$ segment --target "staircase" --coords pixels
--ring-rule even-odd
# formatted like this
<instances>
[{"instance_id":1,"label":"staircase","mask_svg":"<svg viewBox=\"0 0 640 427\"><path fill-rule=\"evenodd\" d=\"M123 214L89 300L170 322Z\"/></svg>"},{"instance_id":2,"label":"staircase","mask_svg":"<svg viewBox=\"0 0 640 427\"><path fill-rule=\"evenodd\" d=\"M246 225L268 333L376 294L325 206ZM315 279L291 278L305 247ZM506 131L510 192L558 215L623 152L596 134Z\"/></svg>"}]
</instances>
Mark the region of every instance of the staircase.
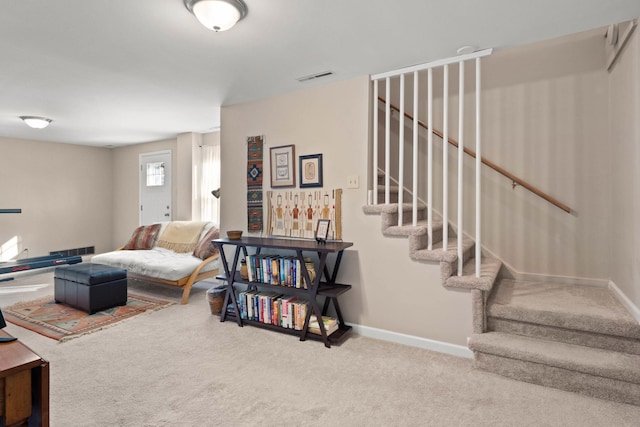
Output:
<instances>
[{"instance_id":1,"label":"staircase","mask_svg":"<svg viewBox=\"0 0 640 427\"><path fill-rule=\"evenodd\" d=\"M519 380L579 393L594 397L632 404L640 406L640 326L606 288L550 283L520 282L502 278L495 287L487 304L487 332L473 335L469 343L470 349L474 351L474 364L477 368Z\"/></svg>"},{"instance_id":2,"label":"staircase","mask_svg":"<svg viewBox=\"0 0 640 427\"><path fill-rule=\"evenodd\" d=\"M426 206L422 205L418 208L419 220L416 226L409 224L398 226L398 216L399 206L396 202L391 204L367 205L363 207L364 214L377 214L381 215L382 231L383 235L390 237L407 237L409 242L409 257L415 261L436 262L440 263L442 283L446 288L473 289L481 291L490 291L502 265L502 262L496 259L486 257L482 259L480 278L475 276L475 260L473 256L475 252L475 242L470 238L463 236L463 275L457 275L457 251L458 237L454 231L449 228L449 239L447 245L447 250L442 250L443 223L441 217L434 211L433 226L433 245L432 250L427 250L428 236L427 222L425 218ZM404 213L403 218L410 218L412 204L403 204Z\"/></svg>"},{"instance_id":3,"label":"staircase","mask_svg":"<svg viewBox=\"0 0 640 427\"><path fill-rule=\"evenodd\" d=\"M607 288L581 285L519 281L501 277L502 262L498 259L483 256L480 277L475 276L474 241L463 236L464 258L463 275L457 275L457 237L451 228L447 251L442 251L442 237L443 225L441 217L433 214L433 250L427 250L427 228L424 214L427 206L421 205L418 210L420 217L417 227L410 224L398 225L398 203L363 206L364 214L381 216L382 234L388 237L403 237L408 239L408 256L415 261L439 263L443 287L471 290L473 302L473 333L468 346L474 353L474 364L476 368L519 380L619 402L640 405L640 326ZM412 206L404 203L405 218L409 218Z\"/></svg>"},{"instance_id":4,"label":"staircase","mask_svg":"<svg viewBox=\"0 0 640 427\"><path fill-rule=\"evenodd\" d=\"M428 229L426 217L426 205L420 204L418 208L418 221L416 226L408 222L413 208L411 204L402 204L404 225L398 226L398 214L400 207L397 202L388 204L368 205L363 206L363 213L370 215L381 215L381 233L388 237L400 237L408 239L408 256L417 262L439 263L441 274L441 284L447 289L465 289L471 291L474 309L473 322L473 333L481 333L485 331L485 301L502 268L502 262L497 259L483 256L482 259L479 278L475 273L475 243L472 239L465 236L460 237L449 227L448 232L449 237L446 250L442 249L443 223L441 216L434 210L432 221L433 233L432 250L428 250ZM463 270L461 275L457 275L458 257L458 238L462 238L463 256ZM397 189L393 189L390 200L397 201Z\"/></svg>"},{"instance_id":5,"label":"staircase","mask_svg":"<svg viewBox=\"0 0 640 427\"><path fill-rule=\"evenodd\" d=\"M450 61L444 60L374 76L374 113L372 155L373 185L371 201L362 209L366 215L380 215L383 236L408 239L408 257L418 262L439 263L442 286L449 289L465 289L471 292L473 316L473 333L469 341L476 368L518 380L629 404L640 405L640 325L617 300L608 288L545 282L516 281L500 260L481 250L481 207L480 162L507 177L514 187L519 185L569 214L572 209L482 157L479 127L476 129L475 152L448 136L448 68L444 67L443 112L445 129L441 132L432 126L432 70ZM448 216L449 199L458 196L457 207L462 206L462 194L473 194L472 190L462 188L464 164L463 153L475 157L475 206L459 208L457 222ZM427 125L418 118L418 70L427 70ZM425 200L431 200L434 185L442 189L442 217L436 212L437 206L432 206L432 229L427 226L427 205L418 198L407 204L414 191ZM438 147L442 147L442 176L434 176L433 134L440 138ZM454 227L463 225L462 214L475 217L476 241ZM451 144L457 149L457 190L447 184L455 175L447 170L454 163L445 150ZM413 115L405 112L405 80L413 81L414 100ZM476 111L480 105L479 58L476 58ZM405 118L413 123L413 138L404 138ZM413 184L404 181L404 167L412 163ZM429 171L426 190L417 178L419 172ZM397 112L397 134L391 135L392 111ZM418 147L426 147L428 155L426 161L418 157ZM398 107L391 103L393 88L399 101ZM426 140L418 134L418 126L427 132ZM397 153L398 164L390 162L391 153ZM462 272L458 274L458 259L462 258ZM460 73L465 57L458 57ZM398 89L390 77L400 78ZM377 97L381 87L385 92L385 98ZM415 206L418 222L412 221ZM457 93L465 93L462 83ZM482 121L477 115L476 126ZM478 266L475 256L482 260ZM460 122L459 139L463 128ZM458 116L462 122L462 111ZM431 235L431 249L428 244Z\"/></svg>"}]
</instances>

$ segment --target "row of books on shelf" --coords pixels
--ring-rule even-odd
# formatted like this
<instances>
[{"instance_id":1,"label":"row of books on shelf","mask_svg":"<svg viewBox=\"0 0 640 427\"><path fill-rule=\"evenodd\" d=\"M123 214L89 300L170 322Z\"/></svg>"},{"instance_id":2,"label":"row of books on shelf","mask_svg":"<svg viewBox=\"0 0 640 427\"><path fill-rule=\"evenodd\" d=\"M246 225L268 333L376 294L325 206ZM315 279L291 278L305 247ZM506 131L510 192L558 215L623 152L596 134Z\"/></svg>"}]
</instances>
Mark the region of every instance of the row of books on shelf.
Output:
<instances>
[{"instance_id":1,"label":"row of books on shelf","mask_svg":"<svg viewBox=\"0 0 640 427\"><path fill-rule=\"evenodd\" d=\"M246 257L247 272L249 281L266 283L274 285L307 289L307 285L304 279L301 268L304 268L299 259L294 256L264 255L258 254L256 255L250 255Z\"/></svg>"},{"instance_id":2,"label":"row of books on shelf","mask_svg":"<svg viewBox=\"0 0 640 427\"><path fill-rule=\"evenodd\" d=\"M253 290L238 293L237 301L241 319L257 321L262 323L279 326L285 328L297 330L302 330L309 306L309 301L299 299L295 296L287 296L273 292L263 292ZM338 329L338 324L337 319L327 316L323 316L323 322L328 335ZM317 334L321 334L317 316L311 316L308 331Z\"/></svg>"}]
</instances>

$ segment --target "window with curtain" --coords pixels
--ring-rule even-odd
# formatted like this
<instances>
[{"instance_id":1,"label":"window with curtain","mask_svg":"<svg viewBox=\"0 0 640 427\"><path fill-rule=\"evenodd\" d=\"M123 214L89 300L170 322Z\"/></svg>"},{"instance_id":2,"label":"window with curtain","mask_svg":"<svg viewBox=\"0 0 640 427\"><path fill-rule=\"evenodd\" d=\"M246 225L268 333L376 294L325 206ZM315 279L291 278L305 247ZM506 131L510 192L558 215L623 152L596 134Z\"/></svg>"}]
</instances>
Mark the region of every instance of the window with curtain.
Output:
<instances>
[{"instance_id":1,"label":"window with curtain","mask_svg":"<svg viewBox=\"0 0 640 427\"><path fill-rule=\"evenodd\" d=\"M220 149L219 145L202 145L202 165L201 200L201 221L211 221L219 225L220 214L219 213L219 200L212 195L212 191L220 188Z\"/></svg>"}]
</instances>

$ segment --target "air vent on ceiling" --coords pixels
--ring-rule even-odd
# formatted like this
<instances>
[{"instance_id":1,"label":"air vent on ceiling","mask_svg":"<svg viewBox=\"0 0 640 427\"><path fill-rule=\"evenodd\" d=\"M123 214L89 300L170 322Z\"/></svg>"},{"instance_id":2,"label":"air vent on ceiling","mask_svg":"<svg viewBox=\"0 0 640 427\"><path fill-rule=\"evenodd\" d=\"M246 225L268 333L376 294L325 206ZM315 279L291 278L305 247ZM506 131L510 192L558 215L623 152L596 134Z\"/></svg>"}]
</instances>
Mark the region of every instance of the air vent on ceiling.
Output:
<instances>
[{"instance_id":1,"label":"air vent on ceiling","mask_svg":"<svg viewBox=\"0 0 640 427\"><path fill-rule=\"evenodd\" d=\"M333 71L324 71L326 72L322 72L311 75L306 76L296 79L300 82L304 82L328 76L333 75Z\"/></svg>"}]
</instances>

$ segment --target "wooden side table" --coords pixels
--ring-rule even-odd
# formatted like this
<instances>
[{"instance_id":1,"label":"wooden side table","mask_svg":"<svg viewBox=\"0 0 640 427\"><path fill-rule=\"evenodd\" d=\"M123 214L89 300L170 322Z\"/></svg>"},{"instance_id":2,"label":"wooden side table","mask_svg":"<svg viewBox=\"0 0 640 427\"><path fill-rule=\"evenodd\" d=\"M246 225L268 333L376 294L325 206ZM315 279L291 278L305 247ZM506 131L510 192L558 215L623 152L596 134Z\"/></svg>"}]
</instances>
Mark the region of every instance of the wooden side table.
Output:
<instances>
[{"instance_id":1,"label":"wooden side table","mask_svg":"<svg viewBox=\"0 0 640 427\"><path fill-rule=\"evenodd\" d=\"M5 427L26 425L31 426L49 426L49 363L19 341L14 341L7 343L0 343L0 426ZM0 336L10 336L10 335L0 330Z\"/></svg>"}]
</instances>

